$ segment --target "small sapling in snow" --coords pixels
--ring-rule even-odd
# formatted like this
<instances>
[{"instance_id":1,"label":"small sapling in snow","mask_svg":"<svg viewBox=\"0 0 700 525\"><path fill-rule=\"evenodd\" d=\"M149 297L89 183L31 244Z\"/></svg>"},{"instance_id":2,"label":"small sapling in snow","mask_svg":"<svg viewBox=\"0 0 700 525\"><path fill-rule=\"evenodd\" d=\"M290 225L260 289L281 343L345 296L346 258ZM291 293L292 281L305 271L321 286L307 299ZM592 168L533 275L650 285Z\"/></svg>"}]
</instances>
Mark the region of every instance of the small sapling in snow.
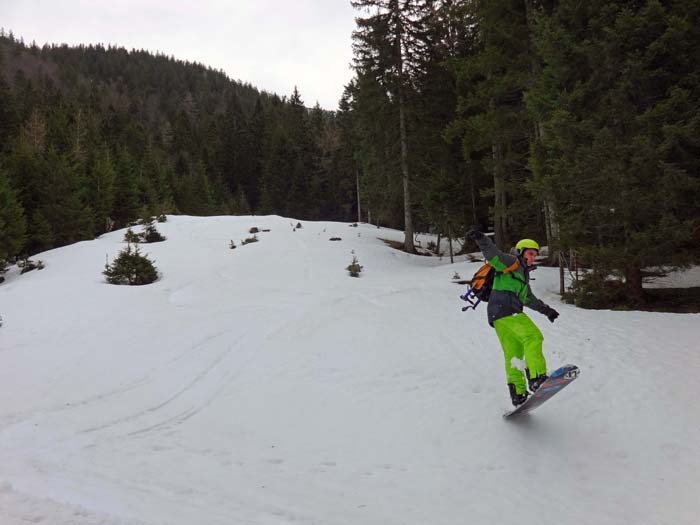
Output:
<instances>
[{"instance_id":1,"label":"small sapling in snow","mask_svg":"<svg viewBox=\"0 0 700 525\"><path fill-rule=\"evenodd\" d=\"M361 272L363 268L359 263L357 257L353 256L352 262L351 263L346 269L351 277L359 277Z\"/></svg>"},{"instance_id":2,"label":"small sapling in snow","mask_svg":"<svg viewBox=\"0 0 700 525\"><path fill-rule=\"evenodd\" d=\"M119 285L143 285L155 282L158 278L158 272L152 261L148 257L141 254L137 245L133 249L130 243L126 248L121 251L115 259L112 264L106 264L103 273L108 283Z\"/></svg>"}]
</instances>

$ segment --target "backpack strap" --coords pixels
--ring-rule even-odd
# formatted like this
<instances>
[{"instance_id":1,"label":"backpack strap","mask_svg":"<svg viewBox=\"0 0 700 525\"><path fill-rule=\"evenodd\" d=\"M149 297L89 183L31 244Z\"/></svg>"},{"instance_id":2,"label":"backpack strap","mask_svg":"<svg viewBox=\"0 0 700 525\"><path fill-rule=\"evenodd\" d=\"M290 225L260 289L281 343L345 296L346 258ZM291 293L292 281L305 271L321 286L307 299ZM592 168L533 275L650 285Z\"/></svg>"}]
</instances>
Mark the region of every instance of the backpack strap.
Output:
<instances>
[{"instance_id":1,"label":"backpack strap","mask_svg":"<svg viewBox=\"0 0 700 525\"><path fill-rule=\"evenodd\" d=\"M516 259L513 264L510 265L500 272L501 273L503 274L512 272L516 270L519 266L519 262L517 258Z\"/></svg>"}]
</instances>

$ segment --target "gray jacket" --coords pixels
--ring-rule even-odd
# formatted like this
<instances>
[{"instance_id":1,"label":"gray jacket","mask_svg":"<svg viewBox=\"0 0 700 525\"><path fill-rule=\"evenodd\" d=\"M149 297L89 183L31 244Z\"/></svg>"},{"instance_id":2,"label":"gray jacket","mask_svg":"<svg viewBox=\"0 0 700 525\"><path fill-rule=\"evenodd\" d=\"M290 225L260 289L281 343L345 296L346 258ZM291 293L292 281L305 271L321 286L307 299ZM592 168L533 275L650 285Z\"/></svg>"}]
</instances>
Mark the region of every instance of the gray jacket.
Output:
<instances>
[{"instance_id":1,"label":"gray jacket","mask_svg":"<svg viewBox=\"0 0 700 525\"><path fill-rule=\"evenodd\" d=\"M547 316L553 310L534 295L529 285L530 273L534 268L528 268L524 259L514 251L510 254L500 251L489 237L484 236L478 241L479 247L485 258L497 271L490 296L487 309L488 321L491 326L498 319L523 312L524 305ZM507 273L499 273L514 263L517 258L519 263L516 269Z\"/></svg>"}]
</instances>

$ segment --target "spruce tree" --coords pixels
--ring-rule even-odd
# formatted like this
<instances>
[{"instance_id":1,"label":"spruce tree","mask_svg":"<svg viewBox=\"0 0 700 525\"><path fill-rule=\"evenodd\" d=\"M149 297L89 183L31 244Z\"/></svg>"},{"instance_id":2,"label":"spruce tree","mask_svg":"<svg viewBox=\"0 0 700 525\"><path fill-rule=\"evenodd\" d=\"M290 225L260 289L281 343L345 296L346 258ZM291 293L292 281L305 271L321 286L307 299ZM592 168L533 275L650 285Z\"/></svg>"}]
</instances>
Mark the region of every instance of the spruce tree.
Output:
<instances>
[{"instance_id":1,"label":"spruce tree","mask_svg":"<svg viewBox=\"0 0 700 525\"><path fill-rule=\"evenodd\" d=\"M524 188L530 174L527 165L532 129L532 121L523 102L523 95L532 77L532 55L526 5L522 0L490 0L466 3L466 17L472 20L472 46L469 54L451 63L460 86L457 117L452 125L453 131L460 130L465 160L477 160L491 174L493 183L488 195L492 198L491 218L494 226L496 244L506 246L514 236L536 235L536 231L523 229L522 225L537 225L539 218L535 207L531 206L532 197ZM517 225L517 231L511 232L511 224Z\"/></svg>"},{"instance_id":2,"label":"spruce tree","mask_svg":"<svg viewBox=\"0 0 700 525\"><path fill-rule=\"evenodd\" d=\"M27 226L24 212L13 190L10 186L9 181L4 172L0 169L0 272L4 268L5 262L9 260L20 253L26 243L27 237Z\"/></svg>"},{"instance_id":3,"label":"spruce tree","mask_svg":"<svg viewBox=\"0 0 700 525\"><path fill-rule=\"evenodd\" d=\"M700 15L700 7L693 2L676 2L664 5L655 0L643 2L612 2L600 0L583 4L571 1L560 2L550 15L540 17L536 39L544 62L543 77L528 94L529 106L543 122L546 133L542 142L542 153L534 159L540 164L537 188L553 197L560 224L563 247L577 249L603 274L612 272L624 277L629 298L636 303L645 302L641 269L665 264L683 265L698 257L697 245L692 242L692 229L697 220L697 203L700 199L700 163L697 142L700 119L696 108L700 107L700 66L696 58L700 52L700 30L689 21Z\"/></svg>"},{"instance_id":4,"label":"spruce tree","mask_svg":"<svg viewBox=\"0 0 700 525\"><path fill-rule=\"evenodd\" d=\"M17 110L15 105L14 96L8 84L5 80L2 74L0 74L0 153L8 146L11 138L15 136L17 129ZM0 58L0 69L1 71L2 61Z\"/></svg>"},{"instance_id":5,"label":"spruce tree","mask_svg":"<svg viewBox=\"0 0 700 525\"><path fill-rule=\"evenodd\" d=\"M122 250L111 264L107 264L103 273L108 283L120 285L143 285L155 282L158 278L158 272L152 261L148 257L141 254L137 245L133 249L130 243Z\"/></svg>"},{"instance_id":6,"label":"spruce tree","mask_svg":"<svg viewBox=\"0 0 700 525\"><path fill-rule=\"evenodd\" d=\"M110 229L115 196L115 181L117 176L111 153L107 147L104 145L97 149L89 165L86 184L87 186L88 198L94 210L95 220L95 229L98 234L104 233Z\"/></svg>"},{"instance_id":7,"label":"spruce tree","mask_svg":"<svg viewBox=\"0 0 700 525\"><path fill-rule=\"evenodd\" d=\"M126 149L122 149L117 156L116 169L116 179L114 185L114 193L113 206L111 214L117 228L125 226L137 218L141 208L140 204L138 182L138 167L133 157Z\"/></svg>"},{"instance_id":8,"label":"spruce tree","mask_svg":"<svg viewBox=\"0 0 700 525\"><path fill-rule=\"evenodd\" d=\"M407 127L408 97L411 90L414 64L411 58L419 54L416 50L420 43L415 36L415 23L420 9L418 0L351 0L351 6L370 13L366 18L357 18L358 29L353 34L353 48L355 55L355 66L363 75L371 76L379 81L379 85L392 97L396 111L396 127L398 131L398 164L400 168L403 192L404 224L405 235L404 248L409 254L415 251L413 237L413 216L411 194L411 173Z\"/></svg>"}]
</instances>

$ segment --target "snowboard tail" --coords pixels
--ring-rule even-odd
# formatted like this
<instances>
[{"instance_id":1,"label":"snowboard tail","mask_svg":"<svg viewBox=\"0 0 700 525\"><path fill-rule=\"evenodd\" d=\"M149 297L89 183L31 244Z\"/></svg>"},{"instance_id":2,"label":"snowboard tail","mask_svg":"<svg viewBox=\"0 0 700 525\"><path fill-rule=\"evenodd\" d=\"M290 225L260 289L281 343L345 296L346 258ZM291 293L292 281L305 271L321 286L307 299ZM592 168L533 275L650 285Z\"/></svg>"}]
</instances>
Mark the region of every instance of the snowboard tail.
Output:
<instances>
[{"instance_id":1,"label":"snowboard tail","mask_svg":"<svg viewBox=\"0 0 700 525\"><path fill-rule=\"evenodd\" d=\"M561 390L567 386L578 377L580 371L578 367L574 365L564 365L552 373L542 384L524 403L505 413L502 417L507 418L517 415L530 412L548 400Z\"/></svg>"}]
</instances>

